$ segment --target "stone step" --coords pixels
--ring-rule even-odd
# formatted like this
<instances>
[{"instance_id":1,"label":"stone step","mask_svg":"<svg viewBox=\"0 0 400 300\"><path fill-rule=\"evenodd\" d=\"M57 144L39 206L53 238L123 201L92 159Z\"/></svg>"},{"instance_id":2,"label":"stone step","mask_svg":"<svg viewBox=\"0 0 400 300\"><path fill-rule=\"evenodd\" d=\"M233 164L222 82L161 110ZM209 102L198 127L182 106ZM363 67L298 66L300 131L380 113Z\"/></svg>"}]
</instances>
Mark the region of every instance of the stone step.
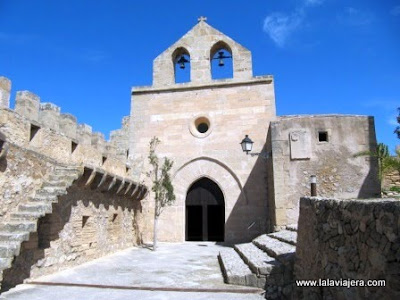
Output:
<instances>
[{"instance_id":1,"label":"stone step","mask_svg":"<svg viewBox=\"0 0 400 300\"><path fill-rule=\"evenodd\" d=\"M48 178L49 181L57 181L61 180L70 183L74 180L77 179L78 175L76 174L66 174L62 175L58 174L50 174Z\"/></svg>"},{"instance_id":2,"label":"stone step","mask_svg":"<svg viewBox=\"0 0 400 300\"><path fill-rule=\"evenodd\" d=\"M0 257L0 270L4 270L10 268L12 265L13 257L4 257L6 258Z\"/></svg>"},{"instance_id":3,"label":"stone step","mask_svg":"<svg viewBox=\"0 0 400 300\"><path fill-rule=\"evenodd\" d=\"M63 188L65 189L68 184L69 186L69 182L65 181L67 180L57 179L59 180L50 180L46 181L42 184L42 188L48 187L55 188Z\"/></svg>"},{"instance_id":4,"label":"stone step","mask_svg":"<svg viewBox=\"0 0 400 300\"><path fill-rule=\"evenodd\" d=\"M292 231L297 231L298 229L298 225L296 224L289 224L291 225L286 225L286 229Z\"/></svg>"},{"instance_id":5,"label":"stone step","mask_svg":"<svg viewBox=\"0 0 400 300\"><path fill-rule=\"evenodd\" d=\"M15 255L19 255L21 243L19 242L13 241L3 242L5 241L1 242L0 243L0 257L5 258L12 257Z\"/></svg>"},{"instance_id":6,"label":"stone step","mask_svg":"<svg viewBox=\"0 0 400 300\"><path fill-rule=\"evenodd\" d=\"M58 196L56 195L44 195L36 194L35 196L30 198L29 201L30 199L31 204L39 202L48 203L54 203L58 202Z\"/></svg>"},{"instance_id":7,"label":"stone step","mask_svg":"<svg viewBox=\"0 0 400 300\"><path fill-rule=\"evenodd\" d=\"M52 211L52 205L51 203L41 202L36 202L32 203L33 202L25 204L20 204L18 207L18 212L28 212L47 213L51 213Z\"/></svg>"},{"instance_id":8,"label":"stone step","mask_svg":"<svg viewBox=\"0 0 400 300\"><path fill-rule=\"evenodd\" d=\"M37 230L37 222L31 221L9 221L9 222L1 224L0 225L0 231L4 231L13 233L14 232L33 232Z\"/></svg>"},{"instance_id":9,"label":"stone step","mask_svg":"<svg viewBox=\"0 0 400 300\"><path fill-rule=\"evenodd\" d=\"M69 176L70 175L74 175L78 176L79 172L80 172L79 168L71 167L56 167L54 170L53 174L56 175L65 175Z\"/></svg>"},{"instance_id":10,"label":"stone step","mask_svg":"<svg viewBox=\"0 0 400 300\"><path fill-rule=\"evenodd\" d=\"M284 242L291 244L295 246L297 241L297 233L296 231L286 230L282 230L274 233L268 234L269 236Z\"/></svg>"},{"instance_id":11,"label":"stone step","mask_svg":"<svg viewBox=\"0 0 400 300\"><path fill-rule=\"evenodd\" d=\"M224 278L226 283L231 284L242 285L253 286L257 287L257 276L251 272L249 268L240 257L238 253L232 248L227 248L220 251L219 256L218 256Z\"/></svg>"},{"instance_id":12,"label":"stone step","mask_svg":"<svg viewBox=\"0 0 400 300\"><path fill-rule=\"evenodd\" d=\"M17 232L1 231L0 234L0 241L28 241L30 233L28 232Z\"/></svg>"},{"instance_id":13,"label":"stone step","mask_svg":"<svg viewBox=\"0 0 400 300\"><path fill-rule=\"evenodd\" d=\"M266 234L260 236L253 240L254 244L269 255L276 258L281 262L285 264L292 263L294 259L295 251L296 247L290 244L281 241L271 237Z\"/></svg>"},{"instance_id":14,"label":"stone step","mask_svg":"<svg viewBox=\"0 0 400 300\"><path fill-rule=\"evenodd\" d=\"M36 197L36 195L40 197L53 196L57 196L67 194L66 188L58 188L56 189L52 187L46 187L38 190L35 195Z\"/></svg>"},{"instance_id":15,"label":"stone step","mask_svg":"<svg viewBox=\"0 0 400 300\"><path fill-rule=\"evenodd\" d=\"M29 220L33 221L37 220L45 215L45 213L43 212L36 212L26 211L28 212L22 211L24 212L20 212L12 213L10 215L11 219L18 220Z\"/></svg>"},{"instance_id":16,"label":"stone step","mask_svg":"<svg viewBox=\"0 0 400 300\"><path fill-rule=\"evenodd\" d=\"M249 266L253 273L260 275L267 275L275 273L283 273L283 267L281 263L276 259L270 256L265 252L252 243L248 243L244 244L239 244L234 246L235 249L239 254L245 263Z\"/></svg>"}]
</instances>

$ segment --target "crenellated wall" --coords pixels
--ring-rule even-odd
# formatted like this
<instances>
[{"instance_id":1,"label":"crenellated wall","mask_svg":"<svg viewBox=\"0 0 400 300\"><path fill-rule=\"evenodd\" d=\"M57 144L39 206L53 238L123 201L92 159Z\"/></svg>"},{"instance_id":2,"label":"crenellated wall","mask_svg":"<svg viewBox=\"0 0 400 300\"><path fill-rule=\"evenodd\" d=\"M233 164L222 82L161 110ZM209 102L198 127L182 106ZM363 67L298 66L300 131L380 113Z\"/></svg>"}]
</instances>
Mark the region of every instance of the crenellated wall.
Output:
<instances>
[{"instance_id":1,"label":"crenellated wall","mask_svg":"<svg viewBox=\"0 0 400 300\"><path fill-rule=\"evenodd\" d=\"M89 165L95 167L101 167L107 171L120 176L126 176L129 169L127 165L128 131L129 117L124 118L122 128L111 133L111 141L106 141L102 133L92 131L92 127L86 124L78 124L75 116L67 113L62 113L60 107L52 103L41 102L39 96L29 91L17 91L14 110L10 109L10 103L11 81L4 77L0 77L0 127L2 132L7 138L8 142L33 150L63 163L78 165Z\"/></svg>"}]
</instances>

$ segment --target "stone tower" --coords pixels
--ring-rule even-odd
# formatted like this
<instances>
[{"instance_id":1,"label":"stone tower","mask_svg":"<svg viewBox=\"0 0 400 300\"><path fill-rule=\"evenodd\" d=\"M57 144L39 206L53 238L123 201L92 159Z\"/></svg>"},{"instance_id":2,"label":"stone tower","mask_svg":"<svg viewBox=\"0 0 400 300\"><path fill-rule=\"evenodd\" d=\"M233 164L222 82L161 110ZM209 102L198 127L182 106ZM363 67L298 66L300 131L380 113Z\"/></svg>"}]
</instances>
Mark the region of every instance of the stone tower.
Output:
<instances>
[{"instance_id":1,"label":"stone tower","mask_svg":"<svg viewBox=\"0 0 400 300\"><path fill-rule=\"evenodd\" d=\"M162 141L158 152L161 157L166 156L174 160L173 182L177 198L173 206L167 208L160 218L160 239L164 241L213 240L232 242L246 241L268 230L269 220L267 177L267 164L265 158L244 154L239 143L248 134L254 142L254 152L267 152L267 134L270 122L276 118L273 76L252 76L251 52L227 36L215 29L205 22L205 18L200 18L198 23L180 39L156 58L153 63L153 86L132 87L129 159L142 167L143 173L148 169L147 158L150 141L154 135ZM217 52L223 49L232 59L232 78L213 80L211 62ZM190 82L175 83L176 61L183 56L189 59L185 67L190 67ZM151 195L143 203L143 211L149 214L143 223L144 231L150 232L153 209L153 200Z\"/></svg>"}]
</instances>

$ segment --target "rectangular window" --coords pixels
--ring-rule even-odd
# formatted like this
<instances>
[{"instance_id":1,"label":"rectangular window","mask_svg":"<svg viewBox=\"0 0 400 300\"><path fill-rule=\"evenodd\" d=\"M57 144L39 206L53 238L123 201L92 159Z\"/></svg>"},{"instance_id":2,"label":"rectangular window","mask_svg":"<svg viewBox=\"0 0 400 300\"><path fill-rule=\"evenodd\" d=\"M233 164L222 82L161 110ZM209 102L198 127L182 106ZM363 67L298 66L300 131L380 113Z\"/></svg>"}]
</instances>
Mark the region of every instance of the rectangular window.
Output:
<instances>
[{"instance_id":1,"label":"rectangular window","mask_svg":"<svg viewBox=\"0 0 400 300\"><path fill-rule=\"evenodd\" d=\"M319 142L328 142L328 132L326 131L319 131L318 134Z\"/></svg>"}]
</instances>

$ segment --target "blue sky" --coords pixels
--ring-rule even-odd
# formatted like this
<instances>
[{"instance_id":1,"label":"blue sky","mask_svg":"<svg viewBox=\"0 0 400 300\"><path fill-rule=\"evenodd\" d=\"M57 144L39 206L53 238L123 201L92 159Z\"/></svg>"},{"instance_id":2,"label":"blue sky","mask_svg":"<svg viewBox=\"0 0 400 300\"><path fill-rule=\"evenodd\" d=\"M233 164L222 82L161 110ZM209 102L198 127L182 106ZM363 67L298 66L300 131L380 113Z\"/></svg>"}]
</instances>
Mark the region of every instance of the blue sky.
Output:
<instances>
[{"instance_id":1,"label":"blue sky","mask_svg":"<svg viewBox=\"0 0 400 300\"><path fill-rule=\"evenodd\" d=\"M130 90L132 86L152 84L152 60L194 26L201 15L207 16L208 23L237 41L252 51L254 75L274 74L275 79L277 115L338 113L374 115L378 141L388 144L392 152L399 141L393 133L395 126L396 109L400 104L400 0L296 0L274 1L270 0L238 1L133 1L71 0L67 1L41 0L0 0L0 74L11 79L13 83L12 101L17 90L29 90L39 95L43 102L52 102L61 107L62 111L74 114L80 123L86 123L108 136L109 131L120 127L121 118L130 112Z\"/></svg>"}]
</instances>

